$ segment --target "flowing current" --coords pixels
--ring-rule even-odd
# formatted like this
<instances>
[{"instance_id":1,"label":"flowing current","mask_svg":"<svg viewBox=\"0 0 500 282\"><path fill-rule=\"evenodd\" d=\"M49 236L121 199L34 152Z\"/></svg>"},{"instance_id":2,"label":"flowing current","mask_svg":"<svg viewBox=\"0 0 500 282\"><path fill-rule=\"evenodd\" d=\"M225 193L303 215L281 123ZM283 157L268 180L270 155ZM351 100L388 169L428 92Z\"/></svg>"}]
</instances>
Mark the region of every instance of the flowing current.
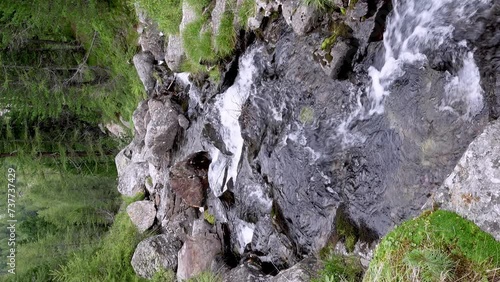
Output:
<instances>
[{"instance_id":1,"label":"flowing current","mask_svg":"<svg viewBox=\"0 0 500 282\"><path fill-rule=\"evenodd\" d=\"M480 76L478 68L475 64L472 51L468 47L466 41L456 42L453 38L453 33L458 25L469 25L470 19L477 13L479 6L488 4L490 0L393 0L393 11L388 19L386 30L384 34L385 62L380 70L370 66L369 73L373 83L367 91L371 102L367 115L380 114L384 112L384 99L391 94L389 90L392 83L405 73L405 65L413 64L423 68L428 61L428 55L442 54L442 51L451 52L452 60L451 64L459 67L455 74L448 73L447 82L445 88L446 96L441 103L439 110L453 111L452 104L459 102L464 103L467 107L466 113L462 114L464 118L468 118L479 113L483 108L482 91L480 84Z\"/></svg>"}]
</instances>

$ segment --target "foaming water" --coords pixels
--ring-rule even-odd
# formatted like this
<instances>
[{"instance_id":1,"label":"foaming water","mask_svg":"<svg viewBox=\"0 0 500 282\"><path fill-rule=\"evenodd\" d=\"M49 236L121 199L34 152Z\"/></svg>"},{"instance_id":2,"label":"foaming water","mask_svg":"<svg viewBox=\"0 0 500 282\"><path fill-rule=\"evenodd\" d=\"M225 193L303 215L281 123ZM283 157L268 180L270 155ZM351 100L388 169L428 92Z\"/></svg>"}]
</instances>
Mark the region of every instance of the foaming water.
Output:
<instances>
[{"instance_id":1,"label":"foaming water","mask_svg":"<svg viewBox=\"0 0 500 282\"><path fill-rule=\"evenodd\" d=\"M447 86L445 88L447 98L442 101L442 109L451 109L450 104L459 101L466 103L467 109L464 114L467 117L473 116L479 113L483 106L482 95L479 73L471 52L459 52L459 46L466 47L466 42L453 43L453 35L454 27L459 23L464 24L476 13L480 4L487 4L489 0L393 0L394 7L392 14L388 17L387 28L384 34L385 60L383 67L379 70L373 67L369 67L369 75L372 80L372 85L366 90L371 102L367 115L380 114L384 112L384 99L390 94L389 87L397 79L405 74L405 65L410 64L422 67L427 61L427 54L438 51L442 48L457 49L456 64L464 66L453 76L449 74Z\"/></svg>"},{"instance_id":2,"label":"foaming water","mask_svg":"<svg viewBox=\"0 0 500 282\"><path fill-rule=\"evenodd\" d=\"M238 120L241 114L242 107L249 96L252 89L253 80L256 69L254 62L254 56L258 49L254 49L243 56L240 60L240 66L238 74L234 84L226 91L218 95L217 101L214 106L218 108L221 125L219 132L226 147L232 155L228 156L224 155L215 147L211 148L210 153L212 160L208 174L210 186L215 195L219 195L226 190L226 185L231 178L234 182L238 173L238 164L241 157L244 141L241 135L241 129Z\"/></svg>"}]
</instances>

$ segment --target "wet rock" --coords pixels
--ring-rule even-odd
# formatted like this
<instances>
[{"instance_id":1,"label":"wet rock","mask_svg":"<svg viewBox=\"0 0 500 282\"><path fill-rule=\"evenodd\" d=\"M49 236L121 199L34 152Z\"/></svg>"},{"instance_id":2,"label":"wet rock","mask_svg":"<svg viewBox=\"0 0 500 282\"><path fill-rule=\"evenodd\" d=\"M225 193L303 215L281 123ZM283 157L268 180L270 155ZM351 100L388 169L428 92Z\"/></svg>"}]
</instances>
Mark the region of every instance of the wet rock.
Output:
<instances>
[{"instance_id":1,"label":"wet rock","mask_svg":"<svg viewBox=\"0 0 500 282\"><path fill-rule=\"evenodd\" d=\"M486 127L483 133L476 138L469 146L467 150L461 158L456 167L436 193L435 201L441 204L442 208L455 212L476 223L481 229L493 235L496 239L500 241L500 121L495 121Z\"/></svg>"},{"instance_id":2,"label":"wet rock","mask_svg":"<svg viewBox=\"0 0 500 282\"><path fill-rule=\"evenodd\" d=\"M272 276L263 274L259 266L247 262L242 264L241 264L235 268L224 274L223 282L231 282L235 281L244 282L267 282L272 280Z\"/></svg>"},{"instance_id":3,"label":"wet rock","mask_svg":"<svg viewBox=\"0 0 500 282\"><path fill-rule=\"evenodd\" d=\"M141 277L151 279L154 274L162 269L175 271L177 267L177 254L181 247L182 243L171 234L161 234L146 239L138 244L132 258L131 263L136 274Z\"/></svg>"},{"instance_id":4,"label":"wet rock","mask_svg":"<svg viewBox=\"0 0 500 282\"><path fill-rule=\"evenodd\" d=\"M300 1L295 0L291 1L285 1L282 6L283 15L288 25L290 25L293 29L293 30L297 35L302 36L313 29L314 25L316 25L318 21L319 17L319 12L313 5L309 6L304 4Z\"/></svg>"},{"instance_id":5,"label":"wet rock","mask_svg":"<svg viewBox=\"0 0 500 282\"><path fill-rule=\"evenodd\" d=\"M118 187L118 191L123 195L130 197L134 196L145 191L145 182L148 175L148 163L131 163L123 169L121 174L119 174Z\"/></svg>"},{"instance_id":6,"label":"wet rock","mask_svg":"<svg viewBox=\"0 0 500 282\"><path fill-rule=\"evenodd\" d=\"M279 0L255 0L255 13L253 13L253 16L248 19L248 28L253 31L254 31L260 28L265 18L270 16L274 13L279 11L279 7L281 4ZM243 1L239 0L237 5L242 5Z\"/></svg>"},{"instance_id":7,"label":"wet rock","mask_svg":"<svg viewBox=\"0 0 500 282\"><path fill-rule=\"evenodd\" d=\"M344 76L348 73L341 73L342 69L345 72L350 69L352 58L356 52L356 48L350 45L348 41L338 39L336 43L332 46L330 50L325 52L324 50L319 50L314 54L320 59L320 63L325 73L331 78L336 79L340 76Z\"/></svg>"},{"instance_id":8,"label":"wet rock","mask_svg":"<svg viewBox=\"0 0 500 282\"><path fill-rule=\"evenodd\" d=\"M173 146L179 129L178 116L178 112L169 100L164 101L154 100L149 100L148 104L149 108L149 112L151 119L147 126L147 131L145 135L145 145L148 151L148 161L159 167L161 164L161 160L166 157L167 153Z\"/></svg>"},{"instance_id":9,"label":"wet rock","mask_svg":"<svg viewBox=\"0 0 500 282\"><path fill-rule=\"evenodd\" d=\"M127 207L127 212L131 220L137 228L141 233L147 230L153 225L156 214L156 210L153 202L149 201L138 201L131 204Z\"/></svg>"},{"instance_id":10,"label":"wet rock","mask_svg":"<svg viewBox=\"0 0 500 282\"><path fill-rule=\"evenodd\" d=\"M208 167L210 164L210 160L208 154L203 152L192 155L185 160L175 164L170 171L170 178L169 183L174 193L183 199L189 206L196 207L200 207L204 205L207 190L209 186L208 183Z\"/></svg>"},{"instance_id":11,"label":"wet rock","mask_svg":"<svg viewBox=\"0 0 500 282\"><path fill-rule=\"evenodd\" d=\"M174 72L180 72L182 63L185 58L185 52L181 36L177 35L169 35L167 47L166 48L165 61L168 67Z\"/></svg>"},{"instance_id":12,"label":"wet rock","mask_svg":"<svg viewBox=\"0 0 500 282\"><path fill-rule=\"evenodd\" d=\"M183 114L179 114L178 117L178 122L181 128L183 128L185 131L189 126L189 121Z\"/></svg>"},{"instance_id":13,"label":"wet rock","mask_svg":"<svg viewBox=\"0 0 500 282\"><path fill-rule=\"evenodd\" d=\"M210 269L212 262L218 254L223 250L219 239L213 234L208 234L206 235L200 235L192 237L188 237L178 254L178 262L177 279L180 281L190 278Z\"/></svg>"},{"instance_id":14,"label":"wet rock","mask_svg":"<svg viewBox=\"0 0 500 282\"><path fill-rule=\"evenodd\" d=\"M311 281L315 277L316 277L322 267L321 263L317 259L313 257L309 257L296 264L290 268L282 271L272 279L269 281L276 282L287 282L291 281L298 282L307 282Z\"/></svg>"},{"instance_id":15,"label":"wet rock","mask_svg":"<svg viewBox=\"0 0 500 282\"><path fill-rule=\"evenodd\" d=\"M138 75L144 86L147 93L150 93L154 89L156 82L153 76L153 69L154 57L151 52L139 52L138 54L134 55L133 60L134 65L137 71Z\"/></svg>"}]
</instances>

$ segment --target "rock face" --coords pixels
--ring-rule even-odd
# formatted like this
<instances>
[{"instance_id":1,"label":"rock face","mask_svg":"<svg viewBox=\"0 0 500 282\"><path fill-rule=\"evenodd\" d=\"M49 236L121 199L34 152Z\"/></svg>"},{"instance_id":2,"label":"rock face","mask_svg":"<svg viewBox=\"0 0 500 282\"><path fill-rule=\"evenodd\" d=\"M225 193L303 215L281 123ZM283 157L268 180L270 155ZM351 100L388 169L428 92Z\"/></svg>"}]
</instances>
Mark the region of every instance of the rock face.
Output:
<instances>
[{"instance_id":1,"label":"rock face","mask_svg":"<svg viewBox=\"0 0 500 282\"><path fill-rule=\"evenodd\" d=\"M312 280L317 274L321 268L320 262L314 257L310 257L303 260L292 267L286 270L281 272L270 281L275 282L287 282L291 281L298 282L308 282Z\"/></svg>"},{"instance_id":2,"label":"rock face","mask_svg":"<svg viewBox=\"0 0 500 282\"><path fill-rule=\"evenodd\" d=\"M137 228L141 233L147 230L153 225L156 214L156 210L153 202L149 201L138 201L131 204L127 207L127 212L131 220Z\"/></svg>"},{"instance_id":3,"label":"rock face","mask_svg":"<svg viewBox=\"0 0 500 282\"><path fill-rule=\"evenodd\" d=\"M222 252L222 249L220 241L215 234L209 234L204 236L199 235L194 237L189 237L184 243L178 255L178 262L177 279L180 281L193 277L205 271L210 270L211 263L218 254Z\"/></svg>"},{"instance_id":4,"label":"rock face","mask_svg":"<svg viewBox=\"0 0 500 282\"><path fill-rule=\"evenodd\" d=\"M179 129L178 116L178 112L169 100L164 101L154 100L149 100L148 104L149 110L148 112L152 121L148 123L144 140L148 153L148 161L154 165L159 166L162 158L166 157L168 151L172 148Z\"/></svg>"},{"instance_id":5,"label":"rock face","mask_svg":"<svg viewBox=\"0 0 500 282\"><path fill-rule=\"evenodd\" d=\"M304 35L311 30L318 21L319 13L317 9L312 6L303 5L301 1L294 0L290 1L284 1L282 5L283 15L286 21L292 28L295 33L300 36Z\"/></svg>"},{"instance_id":6,"label":"rock face","mask_svg":"<svg viewBox=\"0 0 500 282\"><path fill-rule=\"evenodd\" d=\"M122 194L126 196L132 197L139 193L144 192L145 188L145 182L148 175L148 164L144 162L145 163L132 163L127 166L119 176L118 187L118 191Z\"/></svg>"},{"instance_id":7,"label":"rock face","mask_svg":"<svg viewBox=\"0 0 500 282\"><path fill-rule=\"evenodd\" d=\"M196 207L201 207L205 201L206 193L208 186L208 168L210 164L210 160L207 154L202 152L190 156L185 160L174 165L170 171L170 185L174 193L183 199L189 206Z\"/></svg>"},{"instance_id":8,"label":"rock face","mask_svg":"<svg viewBox=\"0 0 500 282\"><path fill-rule=\"evenodd\" d=\"M170 35L168 39L168 44L166 49L165 60L167 65L172 71L176 72L180 72L181 68L181 64L185 57L185 51L183 46L182 39L179 35Z\"/></svg>"},{"instance_id":9,"label":"rock face","mask_svg":"<svg viewBox=\"0 0 500 282\"><path fill-rule=\"evenodd\" d=\"M493 235L496 239L500 241L500 122L496 121L485 128L484 132L471 143L453 171L445 181L442 187L437 191L435 201L441 204L442 208L453 211L476 223L480 228Z\"/></svg>"},{"instance_id":10,"label":"rock face","mask_svg":"<svg viewBox=\"0 0 500 282\"><path fill-rule=\"evenodd\" d=\"M138 244L131 261L132 266L137 275L144 278L152 278L156 272L162 269L175 271L177 267L177 254L183 244L171 234L161 234L146 239Z\"/></svg>"},{"instance_id":11,"label":"rock face","mask_svg":"<svg viewBox=\"0 0 500 282\"><path fill-rule=\"evenodd\" d=\"M139 77L143 84L147 93L150 93L154 88L156 83L153 74L153 64L155 59L151 52L141 52L133 56L133 62L136 69Z\"/></svg>"}]
</instances>

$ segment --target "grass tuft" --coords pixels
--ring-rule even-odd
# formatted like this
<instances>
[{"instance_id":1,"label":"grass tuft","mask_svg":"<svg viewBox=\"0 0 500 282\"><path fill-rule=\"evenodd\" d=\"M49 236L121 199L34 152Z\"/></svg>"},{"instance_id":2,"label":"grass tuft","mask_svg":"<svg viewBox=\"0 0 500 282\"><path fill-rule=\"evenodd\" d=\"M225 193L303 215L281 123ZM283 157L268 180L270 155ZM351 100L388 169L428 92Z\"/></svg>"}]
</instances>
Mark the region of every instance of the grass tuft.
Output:
<instances>
[{"instance_id":1,"label":"grass tuft","mask_svg":"<svg viewBox=\"0 0 500 282\"><path fill-rule=\"evenodd\" d=\"M145 10L149 17L153 19L157 22L160 29L167 34L179 34L179 26L182 20L182 0L131 0L133 5L136 1L139 5L139 6Z\"/></svg>"},{"instance_id":2,"label":"grass tuft","mask_svg":"<svg viewBox=\"0 0 500 282\"><path fill-rule=\"evenodd\" d=\"M236 42L236 32L235 28L233 24L234 19L234 15L231 11L227 11L223 13L218 31L218 33L215 38L215 48L217 53L220 57L224 57L228 56L232 54L235 48Z\"/></svg>"},{"instance_id":3,"label":"grass tuft","mask_svg":"<svg viewBox=\"0 0 500 282\"><path fill-rule=\"evenodd\" d=\"M500 244L491 235L484 232L472 222L461 217L453 212L439 210L434 212L426 212L419 217L404 223L386 235L378 246L363 281L368 282L375 281L379 282L398 281L494 281L500 262Z\"/></svg>"},{"instance_id":4,"label":"grass tuft","mask_svg":"<svg viewBox=\"0 0 500 282\"><path fill-rule=\"evenodd\" d=\"M248 19L253 16L255 15L255 7L256 5L255 0L244 0L240 7L238 11L238 21L240 25L244 28L246 28L248 24Z\"/></svg>"}]
</instances>

